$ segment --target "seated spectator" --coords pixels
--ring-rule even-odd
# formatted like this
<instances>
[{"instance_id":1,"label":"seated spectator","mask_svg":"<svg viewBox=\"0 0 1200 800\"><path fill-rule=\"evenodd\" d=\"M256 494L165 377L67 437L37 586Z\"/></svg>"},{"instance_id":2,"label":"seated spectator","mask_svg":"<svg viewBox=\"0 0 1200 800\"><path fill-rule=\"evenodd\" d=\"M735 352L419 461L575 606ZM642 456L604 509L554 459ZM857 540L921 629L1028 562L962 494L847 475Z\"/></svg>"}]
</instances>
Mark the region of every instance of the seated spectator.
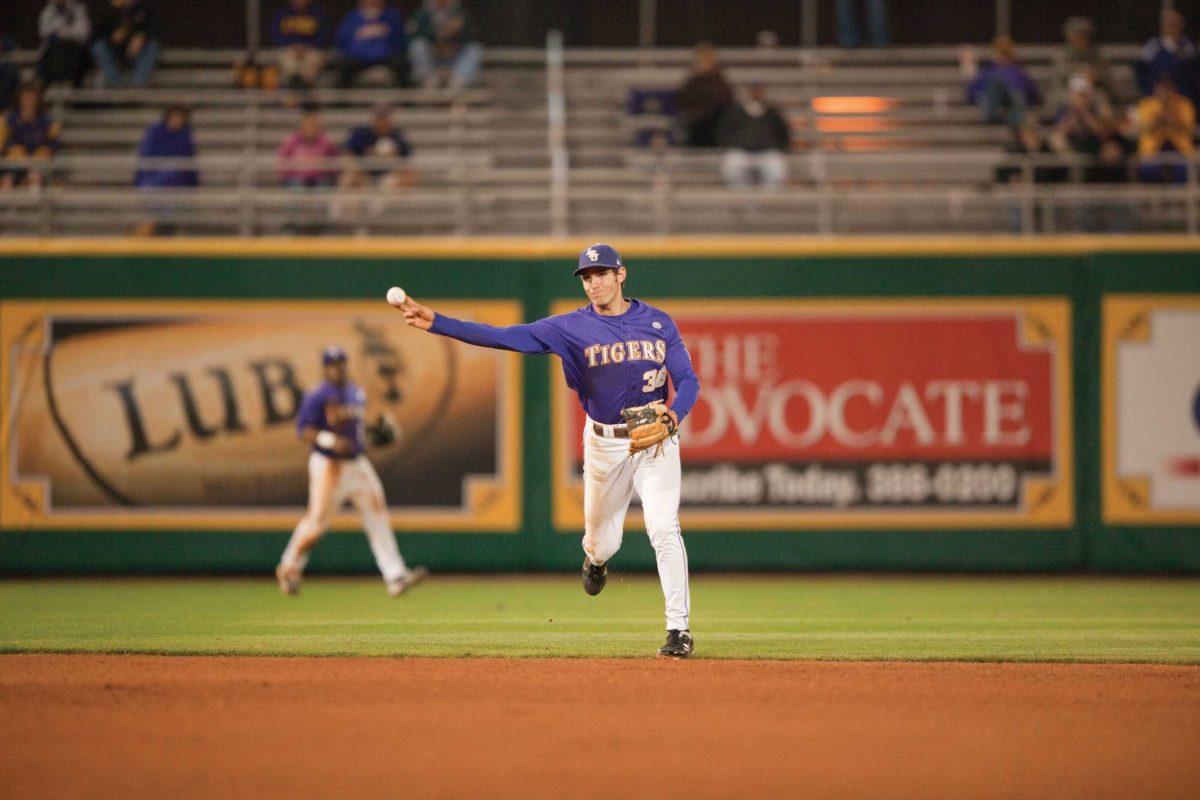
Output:
<instances>
[{"instance_id":1,"label":"seated spectator","mask_svg":"<svg viewBox=\"0 0 1200 800\"><path fill-rule=\"evenodd\" d=\"M421 8L409 22L409 55L415 84L434 89L440 84L439 72L448 71L447 86L452 89L466 88L474 84L482 59L482 46L478 41L473 18L458 0L425 0Z\"/></svg>"},{"instance_id":2,"label":"seated spectator","mask_svg":"<svg viewBox=\"0 0 1200 800\"><path fill-rule=\"evenodd\" d=\"M31 159L35 161L48 162L58 150L60 126L50 116L45 109L40 85L33 83L26 83L19 88L16 103L0 124L0 152L4 159L22 160ZM0 188L9 189L17 185L26 184L37 191L47 182L45 166L12 166L0 172Z\"/></svg>"},{"instance_id":3,"label":"seated spectator","mask_svg":"<svg viewBox=\"0 0 1200 800\"><path fill-rule=\"evenodd\" d=\"M780 110L766 102L764 87L759 83L753 83L739 96L738 101L725 112L717 130L717 143L726 150L722 160L722 174L727 184L734 186L749 186L757 181L763 188L776 189L783 184L787 176L787 154L790 149L790 129Z\"/></svg>"},{"instance_id":4,"label":"seated spectator","mask_svg":"<svg viewBox=\"0 0 1200 800\"><path fill-rule=\"evenodd\" d=\"M142 138L138 153L140 158L194 158L197 152L190 123L190 110L183 106L173 106L166 109L162 119L148 126ZM135 185L141 188L184 187L194 187L198 185L198 174L194 167L172 166L161 167L142 164L135 175Z\"/></svg>"},{"instance_id":5,"label":"seated spectator","mask_svg":"<svg viewBox=\"0 0 1200 800\"><path fill-rule=\"evenodd\" d=\"M96 38L92 45L92 54L101 72L99 85L108 88L126 86L141 87L147 85L157 62L161 50L147 0L111 0L96 17Z\"/></svg>"},{"instance_id":6,"label":"seated spectator","mask_svg":"<svg viewBox=\"0 0 1200 800\"><path fill-rule=\"evenodd\" d=\"M645 88L634 86L629 89L626 101L626 111L635 127L633 134L633 143L637 146L642 147L650 145L658 140L660 134L666 137L668 144L675 144L677 138L673 123L678 116L677 92L673 89L655 88Z\"/></svg>"},{"instance_id":7,"label":"seated spectator","mask_svg":"<svg viewBox=\"0 0 1200 800\"><path fill-rule=\"evenodd\" d=\"M1198 78L1200 74L1200 56L1194 43L1183 34L1185 23L1184 16L1174 9L1164 8L1160 16L1160 35L1147 42L1135 67L1138 86L1144 97L1156 92L1158 78L1165 74L1170 76L1176 89L1195 106L1198 99Z\"/></svg>"},{"instance_id":8,"label":"seated spectator","mask_svg":"<svg viewBox=\"0 0 1200 800\"><path fill-rule=\"evenodd\" d=\"M1061 91L1068 93L1070 80L1077 75L1083 74L1088 76L1095 92L1103 95L1104 99L1111 101L1114 95L1110 64L1102 54L1095 40L1095 26L1089 18L1078 16L1068 18L1063 27L1065 43L1058 66Z\"/></svg>"},{"instance_id":9,"label":"seated spectator","mask_svg":"<svg viewBox=\"0 0 1200 800\"><path fill-rule=\"evenodd\" d=\"M998 37L993 43L994 61L978 66L972 50L964 51L961 67L970 81L967 92L969 102L983 107L985 122L1004 124L1019 128L1024 125L1028 107L1040 104L1040 96L1034 81L1017 61L1014 43L1007 37Z\"/></svg>"},{"instance_id":10,"label":"seated spectator","mask_svg":"<svg viewBox=\"0 0 1200 800\"><path fill-rule=\"evenodd\" d=\"M139 158L194 158L197 152L192 133L189 109L183 106L173 106L166 109L162 119L147 127L138 150ZM199 185L198 173L195 168L180 165L158 166L151 164L141 164L135 176L134 185L145 191L194 187ZM137 231L141 235L151 235L173 231L177 226L178 207L172 203L169 192L152 201L149 207L152 219L142 224Z\"/></svg>"},{"instance_id":11,"label":"seated spectator","mask_svg":"<svg viewBox=\"0 0 1200 800\"><path fill-rule=\"evenodd\" d=\"M8 60L9 54L13 48L13 40L8 35L0 35L0 112L6 111L15 100L20 76L18 68Z\"/></svg>"},{"instance_id":12,"label":"seated spectator","mask_svg":"<svg viewBox=\"0 0 1200 800\"><path fill-rule=\"evenodd\" d=\"M416 183L416 173L406 161L413 151L402 133L392 122L390 106L380 106L375 112L370 125L356 128L351 131L344 148L346 153L358 159L367 159L373 162L363 166L352 162L342 174L342 186L357 187L372 183L387 189L411 186ZM378 164L382 160L388 161L386 165Z\"/></svg>"},{"instance_id":13,"label":"seated spectator","mask_svg":"<svg viewBox=\"0 0 1200 800\"><path fill-rule=\"evenodd\" d=\"M39 35L41 39L41 48L37 68L38 75L44 86L65 80L77 88L81 85L88 66L87 44L91 34L91 25L86 6L78 0L50 0L39 15Z\"/></svg>"},{"instance_id":14,"label":"seated spectator","mask_svg":"<svg viewBox=\"0 0 1200 800\"><path fill-rule=\"evenodd\" d=\"M1195 151L1194 138L1196 123L1195 105L1178 91L1170 74L1165 72L1158 76L1153 96L1141 100L1136 109L1139 137L1138 151L1141 162L1138 168L1138 176L1141 181L1153 183L1184 183L1187 179L1187 168L1183 157L1192 157Z\"/></svg>"},{"instance_id":15,"label":"seated spectator","mask_svg":"<svg viewBox=\"0 0 1200 800\"><path fill-rule=\"evenodd\" d=\"M1105 142L1116 137L1116 123L1109 105L1095 89L1085 75L1079 74L1072 79L1067 104L1060 112L1050 135L1050 143L1055 152L1097 155Z\"/></svg>"},{"instance_id":16,"label":"seated spectator","mask_svg":"<svg viewBox=\"0 0 1200 800\"><path fill-rule=\"evenodd\" d=\"M359 8L349 12L339 27L335 38L340 60L337 86L341 88L350 87L361 72L375 67L385 67L391 72L393 85L402 86L408 83L407 41L402 17L397 9L385 6L384 0L359 0Z\"/></svg>"},{"instance_id":17,"label":"seated spectator","mask_svg":"<svg viewBox=\"0 0 1200 800\"><path fill-rule=\"evenodd\" d=\"M412 151L403 134L392 122L390 107L380 106L375 112L371 124L353 129L343 147L348 157L339 183L345 191L374 186L382 190L364 202L361 196L343 195L333 203L332 212L335 219L358 221L358 233L367 234L368 215L377 216L385 212L391 197L417 183L418 174L408 161Z\"/></svg>"},{"instance_id":18,"label":"seated spectator","mask_svg":"<svg viewBox=\"0 0 1200 800\"><path fill-rule=\"evenodd\" d=\"M270 37L272 44L280 49L278 62L281 82L289 88L313 88L326 60L324 49L328 43L328 23L324 9L310 0L289 0L278 13L271 24Z\"/></svg>"},{"instance_id":19,"label":"seated spectator","mask_svg":"<svg viewBox=\"0 0 1200 800\"><path fill-rule=\"evenodd\" d=\"M297 129L286 138L278 149L279 167L279 179L283 185L293 188L317 188L333 186L337 178L337 169L333 161L339 151L325 132L319 110L312 106L305 106Z\"/></svg>"},{"instance_id":20,"label":"seated spectator","mask_svg":"<svg viewBox=\"0 0 1200 800\"><path fill-rule=\"evenodd\" d=\"M1072 176L1089 184L1121 183L1127 180L1125 143L1120 133L1118 123L1103 95L1093 87L1085 74L1081 73L1072 78L1068 103L1060 113L1049 139L1052 149L1057 153L1089 156L1093 159L1080 170L1076 164L1072 169ZM1097 200L1077 201L1072 205L1076 229L1088 232L1123 231L1128 229L1131 213L1126 204L1101 197Z\"/></svg>"},{"instance_id":21,"label":"seated spectator","mask_svg":"<svg viewBox=\"0 0 1200 800\"><path fill-rule=\"evenodd\" d=\"M733 91L721 72L717 59L716 47L708 43L701 43L695 47L693 72L677 92L677 102L684 129L685 145L691 147L715 147L717 143L717 128L725 111L733 103Z\"/></svg>"}]
</instances>

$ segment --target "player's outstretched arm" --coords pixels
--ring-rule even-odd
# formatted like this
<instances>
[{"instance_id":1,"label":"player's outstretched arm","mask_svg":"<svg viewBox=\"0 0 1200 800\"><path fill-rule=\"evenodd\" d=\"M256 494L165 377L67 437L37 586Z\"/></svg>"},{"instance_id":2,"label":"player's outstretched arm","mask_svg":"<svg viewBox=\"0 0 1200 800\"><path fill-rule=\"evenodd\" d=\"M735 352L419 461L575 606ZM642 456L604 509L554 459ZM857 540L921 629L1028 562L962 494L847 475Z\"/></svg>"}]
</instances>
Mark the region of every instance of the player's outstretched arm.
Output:
<instances>
[{"instance_id":1,"label":"player's outstretched arm","mask_svg":"<svg viewBox=\"0 0 1200 800\"><path fill-rule=\"evenodd\" d=\"M430 308L419 303L400 290L393 290L389 295L389 302L404 314L406 323L415 328L456 339L469 344L530 354L544 354L557 351L555 346L561 343L561 336L555 327L547 319L532 323L501 327L456 319L436 312Z\"/></svg>"}]
</instances>

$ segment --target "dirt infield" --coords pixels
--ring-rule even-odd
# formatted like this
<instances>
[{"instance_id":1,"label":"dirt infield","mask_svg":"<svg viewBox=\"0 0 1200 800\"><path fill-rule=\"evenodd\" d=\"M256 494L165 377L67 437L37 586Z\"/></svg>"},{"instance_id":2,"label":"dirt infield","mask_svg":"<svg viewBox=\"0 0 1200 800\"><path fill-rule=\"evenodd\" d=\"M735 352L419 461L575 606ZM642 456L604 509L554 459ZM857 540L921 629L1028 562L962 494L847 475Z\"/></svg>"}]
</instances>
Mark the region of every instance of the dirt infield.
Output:
<instances>
[{"instance_id":1,"label":"dirt infield","mask_svg":"<svg viewBox=\"0 0 1200 800\"><path fill-rule=\"evenodd\" d=\"M576 660L316 659L16 655L0 657L0 793L4 797L459 797L914 797L1195 798L1200 793L1200 668L1167 666Z\"/></svg>"}]
</instances>

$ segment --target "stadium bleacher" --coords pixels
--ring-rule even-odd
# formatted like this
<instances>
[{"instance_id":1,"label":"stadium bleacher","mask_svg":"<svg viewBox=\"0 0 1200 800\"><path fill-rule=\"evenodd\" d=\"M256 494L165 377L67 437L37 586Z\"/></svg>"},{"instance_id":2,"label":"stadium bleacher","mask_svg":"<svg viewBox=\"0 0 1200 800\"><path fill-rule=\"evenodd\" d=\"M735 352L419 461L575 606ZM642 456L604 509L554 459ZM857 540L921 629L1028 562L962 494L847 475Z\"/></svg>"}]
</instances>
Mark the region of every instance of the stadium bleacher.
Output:
<instances>
[{"instance_id":1,"label":"stadium bleacher","mask_svg":"<svg viewBox=\"0 0 1200 800\"><path fill-rule=\"evenodd\" d=\"M390 195L356 189L357 213L337 214L338 192L298 194L276 186L276 147L296 125L296 98L288 92L232 88L232 69L240 51L169 49L147 90L51 89L46 98L63 126L61 154L54 161L51 184L40 192L12 191L0 196L0 229L7 235L112 235L129 233L147 213L147 197L130 189L141 134L169 103L188 104L199 153L200 189L179 191L171 204L181 234L251 235L284 233L297 204L322 217L322 231L335 234L540 234L557 231L656 233L721 232L819 233L910 232L1008 232L1015 226L1050 231L1073 224L1064 209L1087 203L1123 203L1135 209L1138 230L1196 230L1196 182L1182 186L996 184L996 169L1008 163L1030 170L1037 159L1008 154L1009 131L979 122L979 110L966 103L957 47L872 50L732 49L720 53L726 76L735 85L758 81L790 120L794 136L788 185L776 193L725 187L715 152L637 147L637 132L647 125L670 126L671 120L624 113L631 89L672 89L684 79L692 56L687 49L566 50L562 58L563 129L556 138L548 96L553 62L541 48L493 48L487 52L481 87L465 92L371 88L335 91L330 74L310 98L321 105L327 131L338 143L382 101L395 106L394 119L414 147L419 185ZM1062 77L1056 64L1057 47L1023 47L1021 59L1048 97ZM1135 97L1131 65L1137 46L1107 47L1120 93ZM555 171L554 145L561 140L566 169Z\"/></svg>"}]
</instances>

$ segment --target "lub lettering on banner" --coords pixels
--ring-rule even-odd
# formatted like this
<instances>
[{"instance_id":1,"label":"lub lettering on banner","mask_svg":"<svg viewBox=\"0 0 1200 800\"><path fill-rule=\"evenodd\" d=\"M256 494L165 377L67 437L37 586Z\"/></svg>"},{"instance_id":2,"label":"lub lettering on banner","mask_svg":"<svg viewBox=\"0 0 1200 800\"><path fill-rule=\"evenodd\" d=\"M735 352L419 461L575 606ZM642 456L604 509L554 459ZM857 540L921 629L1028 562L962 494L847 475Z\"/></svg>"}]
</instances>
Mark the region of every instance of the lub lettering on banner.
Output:
<instances>
[{"instance_id":1,"label":"lub lettering on banner","mask_svg":"<svg viewBox=\"0 0 1200 800\"><path fill-rule=\"evenodd\" d=\"M683 523L693 528L964 527L1066 527L1072 521L1070 315L1066 299L1020 299L1006 300L955 299L876 301L656 301L677 320L701 382L700 400L682 427L683 474L681 495ZM565 530L578 528L583 413L570 392L556 389L556 524Z\"/></svg>"},{"instance_id":2,"label":"lub lettering on banner","mask_svg":"<svg viewBox=\"0 0 1200 800\"><path fill-rule=\"evenodd\" d=\"M366 391L368 416L384 411L397 420L402 434L395 443L367 451L383 482L395 525L410 530L515 530L519 523L520 373L516 356L421 336L381 302L4 301L0 321L5 459L0 468L0 524L5 528L202 528L287 529L304 509L307 494L306 453L294 430L301 397L321 381L320 352L332 343L348 350L351 378ZM516 302L445 302L446 311L499 325L517 323L522 315ZM335 527L355 527L353 515L338 515Z\"/></svg>"}]
</instances>

